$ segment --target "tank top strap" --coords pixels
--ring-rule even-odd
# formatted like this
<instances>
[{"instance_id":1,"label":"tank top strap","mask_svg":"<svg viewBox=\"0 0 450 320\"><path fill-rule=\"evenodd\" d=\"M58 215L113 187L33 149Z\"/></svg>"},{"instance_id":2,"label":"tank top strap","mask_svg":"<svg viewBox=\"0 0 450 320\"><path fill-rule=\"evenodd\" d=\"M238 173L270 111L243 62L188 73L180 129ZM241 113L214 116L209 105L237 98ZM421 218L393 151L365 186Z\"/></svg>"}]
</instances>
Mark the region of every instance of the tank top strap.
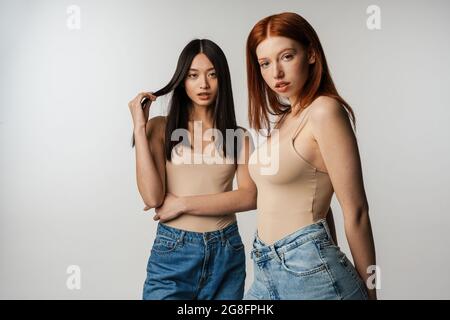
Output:
<instances>
[{"instance_id":1,"label":"tank top strap","mask_svg":"<svg viewBox=\"0 0 450 320\"><path fill-rule=\"evenodd\" d=\"M299 121L299 123L292 137L292 140L294 140L300 132L302 128L303 128L306 123L304 120L306 119L309 112L311 108L311 106L309 106L302 112L301 113L299 117L301 118Z\"/></svg>"}]
</instances>

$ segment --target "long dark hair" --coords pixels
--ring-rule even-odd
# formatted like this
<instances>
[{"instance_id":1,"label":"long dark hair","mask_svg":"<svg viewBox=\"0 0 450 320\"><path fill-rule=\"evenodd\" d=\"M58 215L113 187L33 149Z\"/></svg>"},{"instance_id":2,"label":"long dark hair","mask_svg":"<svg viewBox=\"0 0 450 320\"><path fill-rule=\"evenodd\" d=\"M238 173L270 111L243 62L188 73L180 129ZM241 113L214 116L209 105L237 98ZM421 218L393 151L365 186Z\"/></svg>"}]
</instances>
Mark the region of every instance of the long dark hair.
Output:
<instances>
[{"instance_id":1,"label":"long dark hair","mask_svg":"<svg viewBox=\"0 0 450 320\"><path fill-rule=\"evenodd\" d=\"M221 132L223 139L221 145L224 155L228 156L236 160L237 154L236 148L230 148L233 142L227 139L226 129L232 129L236 131L237 127L229 68L225 55L219 46L212 41L207 39L194 39L187 44L180 54L175 72L172 78L166 86L152 94L156 96L163 96L173 91L170 101L165 130L165 151L166 159L170 161L173 147L181 141L172 141L172 132L177 129L188 129L189 112L192 107L190 98L188 97L184 87L184 83L193 60L197 54L202 53L206 55L213 65L217 74L218 84L218 92L213 106L212 106L213 127ZM135 144L133 135L132 148ZM182 142L186 142L184 138Z\"/></svg>"}]
</instances>

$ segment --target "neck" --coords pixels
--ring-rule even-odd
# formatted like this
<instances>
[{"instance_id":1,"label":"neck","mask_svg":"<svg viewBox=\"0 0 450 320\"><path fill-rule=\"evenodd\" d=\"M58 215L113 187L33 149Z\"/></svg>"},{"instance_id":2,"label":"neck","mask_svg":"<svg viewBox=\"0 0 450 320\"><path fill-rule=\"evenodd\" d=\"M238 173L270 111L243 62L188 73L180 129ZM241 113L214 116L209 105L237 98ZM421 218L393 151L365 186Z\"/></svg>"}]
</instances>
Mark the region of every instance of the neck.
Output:
<instances>
[{"instance_id":1,"label":"neck","mask_svg":"<svg viewBox=\"0 0 450 320\"><path fill-rule=\"evenodd\" d=\"M190 122L191 121L201 121L205 125L211 125L212 121L211 108L206 106L200 106L196 104L193 104L191 110L189 117Z\"/></svg>"},{"instance_id":2,"label":"neck","mask_svg":"<svg viewBox=\"0 0 450 320\"><path fill-rule=\"evenodd\" d=\"M299 100L294 106L293 104L295 101L295 97L291 97L293 98L289 98L289 101L291 105L289 112L289 113L296 114L302 109Z\"/></svg>"}]
</instances>

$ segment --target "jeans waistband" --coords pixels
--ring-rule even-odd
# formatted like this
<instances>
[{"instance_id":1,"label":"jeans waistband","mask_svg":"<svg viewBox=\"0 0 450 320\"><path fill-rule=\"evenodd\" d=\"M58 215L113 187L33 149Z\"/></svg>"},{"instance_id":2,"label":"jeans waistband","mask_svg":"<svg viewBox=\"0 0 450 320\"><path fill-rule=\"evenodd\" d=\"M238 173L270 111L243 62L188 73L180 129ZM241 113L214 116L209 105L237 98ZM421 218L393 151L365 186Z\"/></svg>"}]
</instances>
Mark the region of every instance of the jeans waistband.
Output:
<instances>
[{"instance_id":1,"label":"jeans waistband","mask_svg":"<svg viewBox=\"0 0 450 320\"><path fill-rule=\"evenodd\" d=\"M288 251L293 247L314 239L321 238L333 240L327 223L325 219L321 219L316 222L306 226L290 234L270 245L266 245L259 237L257 231L256 231L253 243L253 249L251 253L252 258L256 261L266 260L278 257L282 254Z\"/></svg>"},{"instance_id":2,"label":"jeans waistband","mask_svg":"<svg viewBox=\"0 0 450 320\"><path fill-rule=\"evenodd\" d=\"M222 229L217 230L208 232L200 232L188 231L172 227L162 223L158 223L157 231L157 235L161 235L182 242L182 241L197 242L207 242L222 241L227 238L234 234L238 233L238 226L236 221Z\"/></svg>"}]
</instances>

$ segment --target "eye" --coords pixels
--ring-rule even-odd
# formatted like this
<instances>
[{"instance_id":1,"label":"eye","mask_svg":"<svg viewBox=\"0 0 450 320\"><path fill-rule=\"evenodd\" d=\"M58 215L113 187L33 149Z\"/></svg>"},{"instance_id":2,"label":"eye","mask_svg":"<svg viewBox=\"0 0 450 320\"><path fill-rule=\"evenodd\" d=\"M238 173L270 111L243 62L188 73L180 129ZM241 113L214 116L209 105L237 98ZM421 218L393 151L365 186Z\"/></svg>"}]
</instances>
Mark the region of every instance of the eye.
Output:
<instances>
[{"instance_id":1,"label":"eye","mask_svg":"<svg viewBox=\"0 0 450 320\"><path fill-rule=\"evenodd\" d=\"M188 74L188 78L191 78L192 79L197 77L197 74Z\"/></svg>"},{"instance_id":2,"label":"eye","mask_svg":"<svg viewBox=\"0 0 450 320\"><path fill-rule=\"evenodd\" d=\"M266 60L265 62L261 63L260 62L260 67L263 69L267 68L269 64Z\"/></svg>"},{"instance_id":3,"label":"eye","mask_svg":"<svg viewBox=\"0 0 450 320\"><path fill-rule=\"evenodd\" d=\"M292 59L293 58L293 54L285 54L282 58L283 60L288 61Z\"/></svg>"},{"instance_id":4,"label":"eye","mask_svg":"<svg viewBox=\"0 0 450 320\"><path fill-rule=\"evenodd\" d=\"M217 74L216 76L216 72L211 72L208 76L212 78L216 78Z\"/></svg>"}]
</instances>

